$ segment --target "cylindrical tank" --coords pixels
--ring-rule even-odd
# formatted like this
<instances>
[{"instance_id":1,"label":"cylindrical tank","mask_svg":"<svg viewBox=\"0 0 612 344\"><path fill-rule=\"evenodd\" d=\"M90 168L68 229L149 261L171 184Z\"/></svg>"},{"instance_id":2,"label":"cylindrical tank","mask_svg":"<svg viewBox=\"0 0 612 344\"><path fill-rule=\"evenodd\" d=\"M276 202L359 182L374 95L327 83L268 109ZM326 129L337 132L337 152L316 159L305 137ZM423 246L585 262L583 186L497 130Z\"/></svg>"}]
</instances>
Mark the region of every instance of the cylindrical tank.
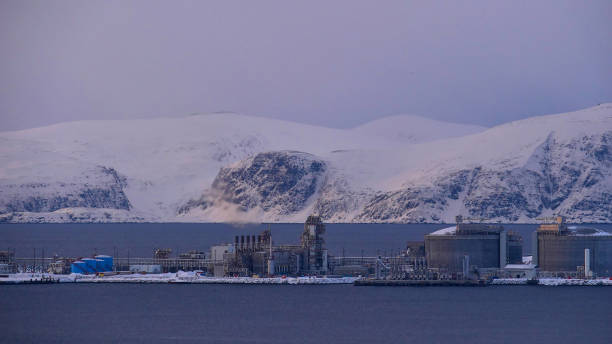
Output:
<instances>
[{"instance_id":1,"label":"cylindrical tank","mask_svg":"<svg viewBox=\"0 0 612 344\"><path fill-rule=\"evenodd\" d=\"M541 271L563 271L572 272L577 271L578 266L584 266L585 258L585 249L589 249L591 270L597 275L602 276L612 276L612 235L608 235L603 232L596 232L589 235L572 232L566 234L560 233L553 233L537 232L537 258L538 266Z\"/></svg>"},{"instance_id":2,"label":"cylindrical tank","mask_svg":"<svg viewBox=\"0 0 612 344\"><path fill-rule=\"evenodd\" d=\"M92 267L92 263L95 265L95 262L90 262L89 263L84 259L82 259L82 260L84 264L81 266L85 272L85 273L89 274L90 273L96 273L95 268Z\"/></svg>"},{"instance_id":3,"label":"cylindrical tank","mask_svg":"<svg viewBox=\"0 0 612 344\"><path fill-rule=\"evenodd\" d=\"M425 235L425 245L428 267L434 268L446 269L453 272L461 272L463 269L463 260L465 255L469 256L470 265L480 268L499 268L500 243L499 234L472 234L468 235Z\"/></svg>"},{"instance_id":4,"label":"cylindrical tank","mask_svg":"<svg viewBox=\"0 0 612 344\"><path fill-rule=\"evenodd\" d=\"M98 264L96 260L97 259L89 258L82 258L84 259L80 259L84 262L87 269L89 273L94 273L98 272L97 268Z\"/></svg>"},{"instance_id":5,"label":"cylindrical tank","mask_svg":"<svg viewBox=\"0 0 612 344\"><path fill-rule=\"evenodd\" d=\"M102 272L107 271L106 268L105 263L103 260L99 259L95 259L96 271L97 272Z\"/></svg>"},{"instance_id":6,"label":"cylindrical tank","mask_svg":"<svg viewBox=\"0 0 612 344\"><path fill-rule=\"evenodd\" d=\"M86 274L88 273L88 270L86 266L85 262L81 261L76 261L71 264L71 273Z\"/></svg>"},{"instance_id":7,"label":"cylindrical tank","mask_svg":"<svg viewBox=\"0 0 612 344\"><path fill-rule=\"evenodd\" d=\"M102 271L112 271L113 269L113 258L112 256L104 255L98 255L93 258L101 260L104 262Z\"/></svg>"}]
</instances>

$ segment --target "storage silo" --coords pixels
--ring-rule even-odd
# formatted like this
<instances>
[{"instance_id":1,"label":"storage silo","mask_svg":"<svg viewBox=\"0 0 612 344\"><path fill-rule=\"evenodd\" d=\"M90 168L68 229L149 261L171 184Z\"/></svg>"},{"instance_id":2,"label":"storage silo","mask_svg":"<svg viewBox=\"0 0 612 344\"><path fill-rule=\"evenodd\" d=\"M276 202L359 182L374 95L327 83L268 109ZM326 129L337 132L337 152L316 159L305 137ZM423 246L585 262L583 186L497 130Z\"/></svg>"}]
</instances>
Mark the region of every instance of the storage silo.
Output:
<instances>
[{"instance_id":1,"label":"storage silo","mask_svg":"<svg viewBox=\"0 0 612 344\"><path fill-rule=\"evenodd\" d=\"M591 271L600 276L612 276L612 234L598 229L576 226L567 227L562 218L558 218L555 223L541 225L535 233L535 246L534 262L541 271L556 272L576 272L578 268L585 265L585 249L589 249Z\"/></svg>"},{"instance_id":2,"label":"storage silo","mask_svg":"<svg viewBox=\"0 0 612 344\"><path fill-rule=\"evenodd\" d=\"M96 272L103 272L107 271L105 265L105 261L104 261L100 259L95 259L96 268Z\"/></svg>"},{"instance_id":3,"label":"storage silo","mask_svg":"<svg viewBox=\"0 0 612 344\"><path fill-rule=\"evenodd\" d=\"M474 223L463 223L462 216L457 216L457 225L436 231L425 236L425 247L427 264L429 268L442 269L451 272L463 272L464 257L469 256L470 265L479 268L503 268L509 262L520 262L522 258L522 240L518 234L513 232L507 233L501 225Z\"/></svg>"},{"instance_id":4,"label":"storage silo","mask_svg":"<svg viewBox=\"0 0 612 344\"><path fill-rule=\"evenodd\" d=\"M457 227L451 227L425 235L425 242L427 261L428 267L443 269L453 272L461 272L463 269L463 259L465 255L469 256L470 264L482 268L500 268L500 232L503 230L496 230L492 232L485 231L481 232L474 231L467 233L457 230Z\"/></svg>"},{"instance_id":5,"label":"storage silo","mask_svg":"<svg viewBox=\"0 0 612 344\"><path fill-rule=\"evenodd\" d=\"M97 259L89 258L82 258L81 260L84 262L87 269L89 273L94 273L98 272L98 262L95 260Z\"/></svg>"},{"instance_id":6,"label":"storage silo","mask_svg":"<svg viewBox=\"0 0 612 344\"><path fill-rule=\"evenodd\" d=\"M74 261L71 265L71 273L86 274L88 273L88 270L86 266L85 262L81 261Z\"/></svg>"},{"instance_id":7,"label":"storage silo","mask_svg":"<svg viewBox=\"0 0 612 344\"><path fill-rule=\"evenodd\" d=\"M101 260L104 262L102 266L103 270L100 271L112 271L113 269L113 258L112 256L104 255L97 255L93 258Z\"/></svg>"}]
</instances>

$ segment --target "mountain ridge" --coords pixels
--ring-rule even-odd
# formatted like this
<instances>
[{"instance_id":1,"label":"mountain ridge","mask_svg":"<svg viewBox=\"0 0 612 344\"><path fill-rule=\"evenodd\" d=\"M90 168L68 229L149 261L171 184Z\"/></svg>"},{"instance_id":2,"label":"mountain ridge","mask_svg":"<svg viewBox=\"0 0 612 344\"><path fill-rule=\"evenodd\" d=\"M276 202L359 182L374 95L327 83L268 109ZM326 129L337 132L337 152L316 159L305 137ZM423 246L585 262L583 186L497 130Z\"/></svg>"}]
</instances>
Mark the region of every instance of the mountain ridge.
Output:
<instances>
[{"instance_id":1,"label":"mountain ridge","mask_svg":"<svg viewBox=\"0 0 612 344\"><path fill-rule=\"evenodd\" d=\"M612 222L612 103L574 112L534 117L489 128L452 124L433 129L430 124L443 122L428 120L414 122L408 129L396 124L418 117L394 116L350 129L333 129L271 119L232 114L214 114L176 119L81 121L0 134L0 222L80 221L107 222L119 221L186 222L238 222L242 221L299 222L310 212L319 213L329 222L449 222L457 214L480 216L502 221L529 222L539 216L556 213L587 222ZM37 195L42 203L60 199L73 199L58 208L17 208L16 204L30 204ZM103 183L94 201L75 201L78 191ZM112 169L121 183L99 182L105 178L95 168ZM305 169L305 160L325 167L313 175ZM41 180L49 181L43 194L31 186ZM316 178L316 187L291 189L297 185L310 185L305 178ZM120 207L122 194L130 207Z\"/></svg>"}]
</instances>

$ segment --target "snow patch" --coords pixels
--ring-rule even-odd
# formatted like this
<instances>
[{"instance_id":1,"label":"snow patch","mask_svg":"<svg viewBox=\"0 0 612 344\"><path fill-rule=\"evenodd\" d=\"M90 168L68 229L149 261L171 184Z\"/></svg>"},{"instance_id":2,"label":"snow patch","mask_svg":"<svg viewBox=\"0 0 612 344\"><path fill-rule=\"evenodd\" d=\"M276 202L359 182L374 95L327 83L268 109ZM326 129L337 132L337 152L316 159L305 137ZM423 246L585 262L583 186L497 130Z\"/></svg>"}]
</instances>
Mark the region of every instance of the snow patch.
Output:
<instances>
[{"instance_id":1,"label":"snow patch","mask_svg":"<svg viewBox=\"0 0 612 344\"><path fill-rule=\"evenodd\" d=\"M453 227L449 227L438 230L431 233L428 235L438 235L436 236L443 235L454 235L456 232L456 226L451 226Z\"/></svg>"}]
</instances>

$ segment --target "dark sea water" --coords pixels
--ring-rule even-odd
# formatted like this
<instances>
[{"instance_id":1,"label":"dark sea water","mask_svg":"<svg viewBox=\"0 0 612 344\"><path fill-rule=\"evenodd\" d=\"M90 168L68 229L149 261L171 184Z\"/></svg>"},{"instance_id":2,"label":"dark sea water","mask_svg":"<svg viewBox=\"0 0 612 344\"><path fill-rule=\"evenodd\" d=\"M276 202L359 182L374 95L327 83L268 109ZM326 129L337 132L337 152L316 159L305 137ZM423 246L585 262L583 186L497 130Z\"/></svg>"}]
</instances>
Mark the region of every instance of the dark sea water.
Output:
<instances>
[{"instance_id":1,"label":"dark sea water","mask_svg":"<svg viewBox=\"0 0 612 344\"><path fill-rule=\"evenodd\" d=\"M15 249L17 257L32 257L35 252L39 258L44 248L46 258L55 254L62 256L88 256L96 252L100 254L112 254L117 249L120 257L125 257L129 254L133 257L152 257L153 248L171 248L175 254L195 249L205 251L212 245L232 242L235 235L258 234L267 227L263 225L250 225L236 226L228 224L192 224L155 223L151 224L0 224L0 250ZM330 253L339 256L343 254L356 256L363 255L391 254L405 248L406 240L422 240L425 234L449 225L440 224L328 224L325 239ZM271 224L274 243L299 243L299 234L303 229L303 224ZM525 255L531 252L531 234L537 225L506 225L507 228L517 231L523 235ZM604 230L612 231L612 225L595 225Z\"/></svg>"},{"instance_id":2,"label":"dark sea water","mask_svg":"<svg viewBox=\"0 0 612 344\"><path fill-rule=\"evenodd\" d=\"M114 284L57 284L47 285L0 286L0 343L118 343L122 342L157 343L610 343L612 339L612 287L539 287L517 286L463 287L355 287L348 285L325 286Z\"/></svg>"}]
</instances>

